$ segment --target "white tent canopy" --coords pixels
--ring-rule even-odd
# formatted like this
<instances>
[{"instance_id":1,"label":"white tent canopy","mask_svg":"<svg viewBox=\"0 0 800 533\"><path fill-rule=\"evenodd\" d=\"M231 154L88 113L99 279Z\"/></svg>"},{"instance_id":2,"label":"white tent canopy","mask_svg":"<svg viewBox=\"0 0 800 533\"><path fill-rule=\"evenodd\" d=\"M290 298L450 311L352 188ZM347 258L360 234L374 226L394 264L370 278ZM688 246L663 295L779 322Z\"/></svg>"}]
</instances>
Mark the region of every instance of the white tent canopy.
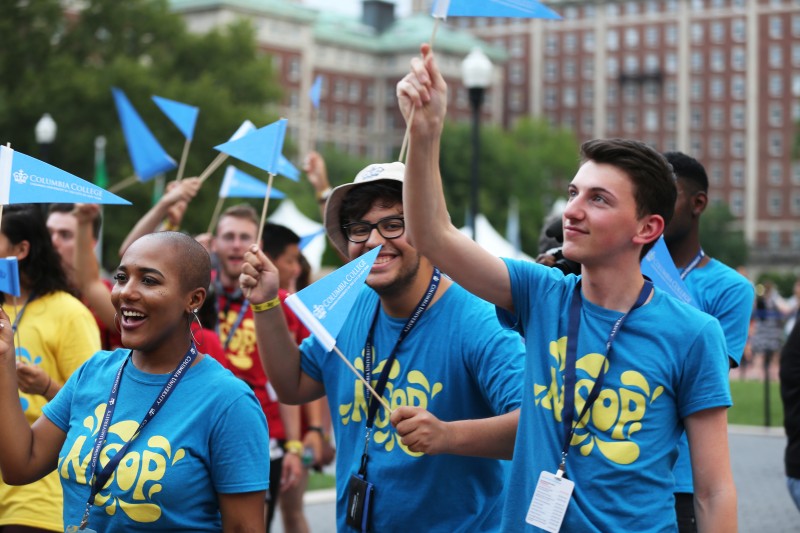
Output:
<instances>
[{"instance_id":1,"label":"white tent canopy","mask_svg":"<svg viewBox=\"0 0 800 533\"><path fill-rule=\"evenodd\" d=\"M322 258L327 244L327 238L322 224L307 217L299 211L293 201L289 199L283 199L279 206L267 219L271 222L285 226L293 231L302 238L312 235L316 235L301 251L311 265L312 273L316 274L320 271Z\"/></svg>"},{"instance_id":2,"label":"white tent canopy","mask_svg":"<svg viewBox=\"0 0 800 533\"><path fill-rule=\"evenodd\" d=\"M535 259L520 251L516 250L515 247L504 238L495 230L484 215L480 214L476 215L477 223L477 243L495 256L533 261ZM461 232L471 237L473 232L469 226L460 228Z\"/></svg>"}]
</instances>

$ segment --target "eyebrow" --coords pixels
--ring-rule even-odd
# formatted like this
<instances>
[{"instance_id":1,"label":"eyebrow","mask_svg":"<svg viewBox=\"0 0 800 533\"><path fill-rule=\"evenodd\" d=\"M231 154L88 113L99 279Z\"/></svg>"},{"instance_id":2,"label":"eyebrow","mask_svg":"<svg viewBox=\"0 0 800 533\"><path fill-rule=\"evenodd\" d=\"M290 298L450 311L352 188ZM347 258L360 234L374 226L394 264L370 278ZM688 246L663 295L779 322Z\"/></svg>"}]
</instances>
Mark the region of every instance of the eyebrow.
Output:
<instances>
[{"instance_id":1,"label":"eyebrow","mask_svg":"<svg viewBox=\"0 0 800 533\"><path fill-rule=\"evenodd\" d=\"M165 277L163 273L156 268L148 267L138 267L136 270L143 274L155 274L163 278ZM130 269L125 265L120 265L116 271L121 271L126 272Z\"/></svg>"}]
</instances>

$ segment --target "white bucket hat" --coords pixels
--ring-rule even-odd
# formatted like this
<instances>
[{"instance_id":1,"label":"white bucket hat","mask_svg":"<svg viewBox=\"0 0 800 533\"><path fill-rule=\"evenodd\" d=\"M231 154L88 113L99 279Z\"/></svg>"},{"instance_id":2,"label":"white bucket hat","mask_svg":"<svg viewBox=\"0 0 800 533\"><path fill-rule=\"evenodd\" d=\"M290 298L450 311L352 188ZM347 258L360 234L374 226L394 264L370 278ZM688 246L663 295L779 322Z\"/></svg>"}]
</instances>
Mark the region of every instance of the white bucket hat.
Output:
<instances>
[{"instance_id":1,"label":"white bucket hat","mask_svg":"<svg viewBox=\"0 0 800 533\"><path fill-rule=\"evenodd\" d=\"M341 185L332 190L326 203L324 221L327 235L331 241L344 256L348 257L348 243L340 224L340 212L343 201L349 191L358 186L383 180L403 182L405 170L405 165L399 161L390 163L382 163L369 165L358 173L353 182Z\"/></svg>"}]
</instances>

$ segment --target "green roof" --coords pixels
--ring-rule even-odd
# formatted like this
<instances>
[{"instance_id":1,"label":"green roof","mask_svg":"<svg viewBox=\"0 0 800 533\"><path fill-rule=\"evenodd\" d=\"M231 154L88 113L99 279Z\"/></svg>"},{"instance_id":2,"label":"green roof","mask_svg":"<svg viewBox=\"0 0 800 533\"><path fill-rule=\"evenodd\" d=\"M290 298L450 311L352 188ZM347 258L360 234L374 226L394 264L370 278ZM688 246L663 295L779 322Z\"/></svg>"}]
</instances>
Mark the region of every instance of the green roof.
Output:
<instances>
[{"instance_id":1,"label":"green roof","mask_svg":"<svg viewBox=\"0 0 800 533\"><path fill-rule=\"evenodd\" d=\"M312 24L315 38L318 42L380 54L416 52L421 43L430 41L436 19L426 14L418 14L405 18L399 18L381 34L358 18L333 12L316 10L287 0L169 0L173 11L182 12L227 7L231 9L305 22ZM434 45L435 49L457 55L465 55L479 45L489 58L496 62L506 61L508 57L504 49L490 44L465 31L453 29L444 24L439 24Z\"/></svg>"}]
</instances>

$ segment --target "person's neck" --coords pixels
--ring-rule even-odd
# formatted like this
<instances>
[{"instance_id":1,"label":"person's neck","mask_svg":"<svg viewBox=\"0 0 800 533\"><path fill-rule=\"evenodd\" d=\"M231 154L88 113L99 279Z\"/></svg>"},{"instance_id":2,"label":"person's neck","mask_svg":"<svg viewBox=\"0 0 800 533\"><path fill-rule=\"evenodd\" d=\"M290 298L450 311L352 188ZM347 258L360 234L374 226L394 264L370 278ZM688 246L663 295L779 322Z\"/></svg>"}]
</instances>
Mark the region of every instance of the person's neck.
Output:
<instances>
[{"instance_id":1,"label":"person's neck","mask_svg":"<svg viewBox=\"0 0 800 533\"><path fill-rule=\"evenodd\" d=\"M590 267L582 265L582 286L583 296L590 302L603 308L625 313L629 311L638 298L644 284L644 278L638 263L634 263L622 267L618 265Z\"/></svg>"},{"instance_id":2,"label":"person's neck","mask_svg":"<svg viewBox=\"0 0 800 533\"><path fill-rule=\"evenodd\" d=\"M681 269L685 268L697 255L701 249L701 245L699 235L695 232L693 232L678 241L667 243L667 247L669 251L676 268Z\"/></svg>"},{"instance_id":3,"label":"person's neck","mask_svg":"<svg viewBox=\"0 0 800 533\"><path fill-rule=\"evenodd\" d=\"M132 361L136 368L143 372L151 374L168 374L173 372L186 354L191 344L191 339L189 335L170 341L166 341L156 348L146 352L135 349L133 350ZM199 353L194 363L195 365L202 357Z\"/></svg>"},{"instance_id":4,"label":"person's neck","mask_svg":"<svg viewBox=\"0 0 800 533\"><path fill-rule=\"evenodd\" d=\"M380 299L383 310L390 316L394 318L407 318L414 312L419 302L425 294L429 287L433 269L432 267L426 269L421 267L418 272L412 285L394 294L387 295L385 294L380 295ZM428 307L434 305L452 283L450 279L442 275L436 292Z\"/></svg>"}]
</instances>

